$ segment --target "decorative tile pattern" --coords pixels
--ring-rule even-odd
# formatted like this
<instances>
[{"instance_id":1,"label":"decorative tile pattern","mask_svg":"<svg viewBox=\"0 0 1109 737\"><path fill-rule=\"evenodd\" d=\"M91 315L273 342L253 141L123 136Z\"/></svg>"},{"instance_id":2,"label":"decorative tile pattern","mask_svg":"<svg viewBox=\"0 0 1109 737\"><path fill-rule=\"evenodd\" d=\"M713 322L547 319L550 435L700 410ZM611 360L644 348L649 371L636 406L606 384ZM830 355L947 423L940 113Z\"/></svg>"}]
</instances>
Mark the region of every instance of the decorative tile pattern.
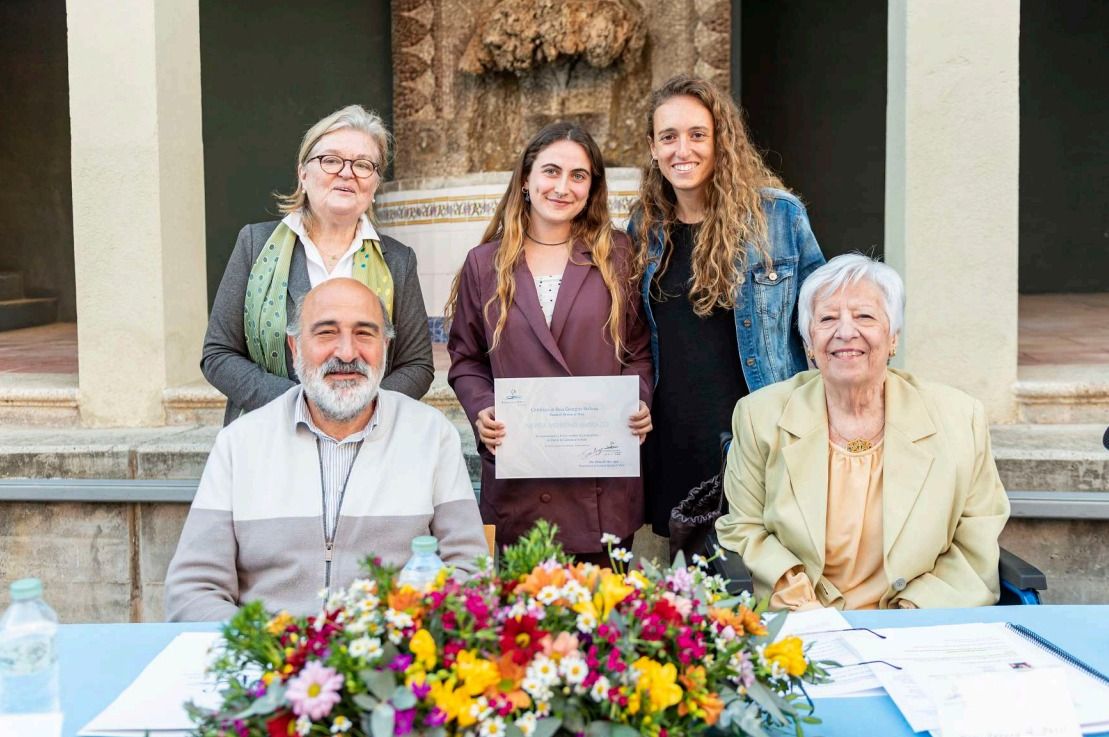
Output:
<instances>
[{"instance_id":1,"label":"decorative tile pattern","mask_svg":"<svg viewBox=\"0 0 1109 737\"><path fill-rule=\"evenodd\" d=\"M390 201L385 198L379 198L375 212L378 223L383 227L394 228L433 224L483 222L492 218L502 194L488 194L418 198ZM610 192L609 207L615 221L626 221L631 208L638 198L638 193L633 191Z\"/></svg>"}]
</instances>

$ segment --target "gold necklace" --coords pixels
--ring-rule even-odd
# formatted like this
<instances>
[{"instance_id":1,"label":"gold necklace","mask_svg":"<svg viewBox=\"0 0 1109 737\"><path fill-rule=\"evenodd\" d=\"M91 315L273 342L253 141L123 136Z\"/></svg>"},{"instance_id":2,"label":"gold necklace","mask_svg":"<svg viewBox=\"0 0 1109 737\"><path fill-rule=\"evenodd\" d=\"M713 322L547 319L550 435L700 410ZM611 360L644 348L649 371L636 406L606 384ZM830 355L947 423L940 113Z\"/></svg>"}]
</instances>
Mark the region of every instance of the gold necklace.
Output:
<instances>
[{"instance_id":1,"label":"gold necklace","mask_svg":"<svg viewBox=\"0 0 1109 737\"><path fill-rule=\"evenodd\" d=\"M874 441L884 433L884 421L881 428L870 439L862 438L849 439L829 423L829 426L833 433L846 442L844 447L851 453L860 453L865 452L874 447Z\"/></svg>"}]
</instances>

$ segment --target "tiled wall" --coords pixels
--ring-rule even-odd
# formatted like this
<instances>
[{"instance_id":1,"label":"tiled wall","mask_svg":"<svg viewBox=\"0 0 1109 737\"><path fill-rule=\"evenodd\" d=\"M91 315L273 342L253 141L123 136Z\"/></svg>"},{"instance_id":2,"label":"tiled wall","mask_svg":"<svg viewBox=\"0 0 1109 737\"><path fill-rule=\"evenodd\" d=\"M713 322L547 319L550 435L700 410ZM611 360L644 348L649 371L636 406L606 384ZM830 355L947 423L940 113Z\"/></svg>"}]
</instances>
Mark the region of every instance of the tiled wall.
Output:
<instances>
[{"instance_id":1,"label":"tiled wall","mask_svg":"<svg viewBox=\"0 0 1109 737\"><path fill-rule=\"evenodd\" d=\"M375 209L380 230L413 248L419 264L419 276L434 342L445 342L446 338L441 319L453 279L460 268L468 251L481 242L481 237L509 181L509 172L497 172L446 178L395 182L385 186L377 197ZM637 198L639 170L630 168L608 169L609 203L617 227L624 227L631 206Z\"/></svg>"}]
</instances>

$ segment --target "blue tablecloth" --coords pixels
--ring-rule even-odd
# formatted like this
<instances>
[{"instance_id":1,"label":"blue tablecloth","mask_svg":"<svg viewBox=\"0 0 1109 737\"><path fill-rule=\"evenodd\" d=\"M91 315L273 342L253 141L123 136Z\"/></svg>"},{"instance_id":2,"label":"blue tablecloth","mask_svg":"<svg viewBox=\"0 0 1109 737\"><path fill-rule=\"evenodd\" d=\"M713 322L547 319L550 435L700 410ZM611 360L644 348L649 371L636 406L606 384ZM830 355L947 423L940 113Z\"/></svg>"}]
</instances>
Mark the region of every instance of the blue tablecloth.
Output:
<instances>
[{"instance_id":1,"label":"blue tablecloth","mask_svg":"<svg viewBox=\"0 0 1109 737\"><path fill-rule=\"evenodd\" d=\"M181 631L216 630L217 625L125 624L62 625L59 636L62 702L65 718L63 736L71 737L127 687L151 659ZM875 628L982 622L1019 622L1103 672L1109 672L1109 605L1083 606L993 607L961 610L915 610L847 613L847 618L853 625ZM838 737L860 735L888 737L913 734L890 699L883 697L817 700L817 716L823 719L823 724L807 729L805 734Z\"/></svg>"}]
</instances>

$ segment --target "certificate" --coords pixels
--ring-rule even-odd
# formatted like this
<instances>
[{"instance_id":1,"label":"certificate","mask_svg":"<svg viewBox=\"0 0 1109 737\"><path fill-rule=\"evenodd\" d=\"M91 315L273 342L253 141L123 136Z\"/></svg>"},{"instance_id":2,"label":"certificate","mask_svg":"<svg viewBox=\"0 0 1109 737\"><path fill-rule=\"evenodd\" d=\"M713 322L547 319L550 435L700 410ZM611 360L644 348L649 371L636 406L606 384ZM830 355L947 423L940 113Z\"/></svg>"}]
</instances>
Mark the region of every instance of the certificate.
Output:
<instances>
[{"instance_id":1,"label":"certificate","mask_svg":"<svg viewBox=\"0 0 1109 737\"><path fill-rule=\"evenodd\" d=\"M629 418L637 412L639 400L639 376L596 376L592 377L527 378L495 379L495 419L505 424L505 434L496 454L496 478L634 477L640 474L639 439L628 426Z\"/></svg>"}]
</instances>

